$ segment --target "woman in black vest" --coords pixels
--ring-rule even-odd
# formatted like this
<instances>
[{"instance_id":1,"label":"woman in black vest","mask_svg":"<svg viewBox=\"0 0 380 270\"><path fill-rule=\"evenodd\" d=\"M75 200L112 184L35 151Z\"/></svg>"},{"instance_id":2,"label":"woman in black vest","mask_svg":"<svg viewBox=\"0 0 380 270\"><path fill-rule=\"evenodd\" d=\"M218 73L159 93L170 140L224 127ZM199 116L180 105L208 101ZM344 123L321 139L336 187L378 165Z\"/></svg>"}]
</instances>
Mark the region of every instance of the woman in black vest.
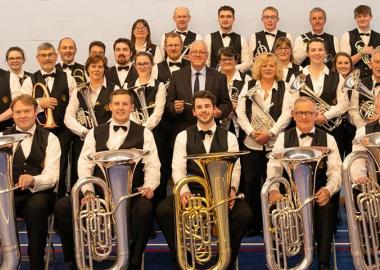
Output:
<instances>
[{"instance_id":1,"label":"woman in black vest","mask_svg":"<svg viewBox=\"0 0 380 270\"><path fill-rule=\"evenodd\" d=\"M151 33L150 28L148 22L144 19L137 19L133 24L131 32L131 40L133 44L135 52L145 51L151 53L154 57L154 63L157 64L161 62L164 58L160 49L157 45L153 44L151 40Z\"/></svg>"},{"instance_id":2,"label":"woman in black vest","mask_svg":"<svg viewBox=\"0 0 380 270\"><path fill-rule=\"evenodd\" d=\"M270 150L276 136L286 128L290 122L291 118L291 114L292 98L287 89L285 83L282 79L283 73L280 67L277 57L272 53L262 53L255 61L252 70L253 78L242 91L239 98L236 111L238 118L238 123L245 133L244 145L252 152L242 157L243 170L245 182L245 188L244 192L248 203L251 207L254 215L254 226L250 234L260 234L262 227L262 222L260 196L260 192L262 184L266 177L266 168L267 160L266 155ZM264 120L264 116L268 119L269 125L261 125ZM262 104L262 110L260 110L258 104L252 100L256 100Z\"/></svg>"}]
</instances>

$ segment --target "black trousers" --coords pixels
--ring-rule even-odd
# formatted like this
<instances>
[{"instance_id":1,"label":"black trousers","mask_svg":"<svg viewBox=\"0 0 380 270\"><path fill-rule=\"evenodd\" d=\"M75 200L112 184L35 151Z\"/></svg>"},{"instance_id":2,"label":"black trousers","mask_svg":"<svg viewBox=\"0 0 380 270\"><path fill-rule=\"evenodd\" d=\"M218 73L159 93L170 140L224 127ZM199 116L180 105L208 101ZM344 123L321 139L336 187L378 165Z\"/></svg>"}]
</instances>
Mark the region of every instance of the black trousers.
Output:
<instances>
[{"instance_id":1,"label":"black trousers","mask_svg":"<svg viewBox=\"0 0 380 270\"><path fill-rule=\"evenodd\" d=\"M44 257L48 228L48 217L52 214L55 200L55 194L53 190L44 191L32 193L28 190L23 191L16 191L15 194L16 215L22 217L26 223L28 239L28 253L30 261L29 268L31 270L40 270L44 268Z\"/></svg>"},{"instance_id":2,"label":"black trousers","mask_svg":"<svg viewBox=\"0 0 380 270\"><path fill-rule=\"evenodd\" d=\"M130 216L130 237L131 241L130 246L130 253L129 258L130 260L128 269L141 269L142 255L148 242L153 222L153 213L152 204L149 199L140 197L135 197L131 199ZM74 250L73 219L72 214L72 206L70 197L63 197L57 201L54 209L54 213L57 224L57 227L60 234L64 255L65 262L75 261Z\"/></svg>"},{"instance_id":3,"label":"black trousers","mask_svg":"<svg viewBox=\"0 0 380 270\"><path fill-rule=\"evenodd\" d=\"M249 207L245 201L240 200L236 200L233 209L229 213L229 227L231 250L231 260L229 269L231 269L234 265L239 252L241 241L244 236L245 232L252 220L252 213ZM175 267L179 269L177 264L176 245L175 227L174 200L174 196L172 195L163 200L157 207L156 210L156 217L160 227L164 235L170 249L173 263L174 263Z\"/></svg>"}]
</instances>

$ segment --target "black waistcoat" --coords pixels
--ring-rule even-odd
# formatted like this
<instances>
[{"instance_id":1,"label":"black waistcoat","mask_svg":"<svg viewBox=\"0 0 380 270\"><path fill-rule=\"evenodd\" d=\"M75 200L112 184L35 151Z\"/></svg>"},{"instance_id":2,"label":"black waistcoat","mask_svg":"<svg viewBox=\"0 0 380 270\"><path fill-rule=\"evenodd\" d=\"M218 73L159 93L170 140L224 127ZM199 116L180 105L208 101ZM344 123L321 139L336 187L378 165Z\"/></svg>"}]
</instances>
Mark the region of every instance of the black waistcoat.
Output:
<instances>
[{"instance_id":1,"label":"black waistcoat","mask_svg":"<svg viewBox=\"0 0 380 270\"><path fill-rule=\"evenodd\" d=\"M271 50L270 51L269 46L267 42L266 36L264 32L265 31L255 32L256 43L255 46L256 46L253 52L253 56L255 56L260 45L259 42L260 40L261 45L265 47L268 53L269 52L273 52L273 46ZM276 40L281 37L286 37L286 33L282 31L278 30L276 34L275 39Z\"/></svg>"},{"instance_id":2,"label":"black waistcoat","mask_svg":"<svg viewBox=\"0 0 380 270\"><path fill-rule=\"evenodd\" d=\"M68 87L67 76L65 72L63 71L56 70L56 74L54 80L53 87L50 91L49 96L57 99L58 104L53 111L53 116L56 123L59 127L65 127L63 122L65 113L69 100L69 91ZM46 85L46 82L41 73L41 71L37 71L31 75L31 79L33 86L38 82ZM41 88L39 86L35 92L35 98L43 98L44 94ZM43 124L46 120L45 114L40 112L39 117Z\"/></svg>"},{"instance_id":3,"label":"black waistcoat","mask_svg":"<svg viewBox=\"0 0 380 270\"><path fill-rule=\"evenodd\" d=\"M146 86L143 90L145 94L145 101L147 106L149 106L155 104L155 100L158 89L158 87L160 83L158 80L155 80L155 85L153 86ZM142 106L140 102L139 98L135 91L134 90L132 91L134 98L134 107L135 109L140 111L141 113ZM135 81L128 84L128 88L135 86L136 82L137 81ZM150 108L149 107L148 112L150 116L153 112L154 110L154 107Z\"/></svg>"},{"instance_id":4,"label":"black waistcoat","mask_svg":"<svg viewBox=\"0 0 380 270\"><path fill-rule=\"evenodd\" d=\"M130 120L130 125L128 133L125 140L119 148L120 149L130 149L134 148L139 149L143 149L144 141L144 127L137 124ZM94 128L94 136L96 143L96 152L109 150L106 145L109 138L109 132L110 124L109 122L98 126ZM137 166L134 173L133 179L133 183L132 187L135 188L142 186L144 182L143 164L140 162ZM94 175L104 179L104 177L100 169L96 165Z\"/></svg>"},{"instance_id":5,"label":"black waistcoat","mask_svg":"<svg viewBox=\"0 0 380 270\"><path fill-rule=\"evenodd\" d=\"M120 89L125 84L134 81L138 78L138 74L136 69L135 69L134 65L131 65L128 73L126 78L124 82L120 82L119 79L117 70L116 66L114 66L112 67L107 69L105 75L107 81L107 85L110 81L113 85L117 85Z\"/></svg>"},{"instance_id":6,"label":"black waistcoat","mask_svg":"<svg viewBox=\"0 0 380 270\"><path fill-rule=\"evenodd\" d=\"M326 54L329 55L328 58L329 62L328 60L325 64L331 69L333 64L332 61L336 54L334 43L334 36L330 34L326 33L322 33L322 38L325 44L326 48ZM301 66L305 67L310 64L310 60L307 56L301 64ZM309 38L309 40L315 38L315 37L312 32L308 32L303 35ZM304 39L304 43L308 43L308 39Z\"/></svg>"},{"instance_id":7,"label":"black waistcoat","mask_svg":"<svg viewBox=\"0 0 380 270\"><path fill-rule=\"evenodd\" d=\"M243 73L239 71L239 72L241 79L242 80L234 80L233 83L233 87L235 87L239 90L238 92L240 95L240 93L242 89L245 84L245 79L247 75L248 74Z\"/></svg>"},{"instance_id":8,"label":"black waistcoat","mask_svg":"<svg viewBox=\"0 0 380 270\"><path fill-rule=\"evenodd\" d=\"M0 113L2 113L7 110L10 106L12 100L11 99L10 79L10 72L2 69L0 69Z\"/></svg>"},{"instance_id":9,"label":"black waistcoat","mask_svg":"<svg viewBox=\"0 0 380 270\"><path fill-rule=\"evenodd\" d=\"M293 74L295 77L297 73L298 75L300 71L300 66L293 63L292 62L292 67L288 69L288 71L287 76L285 80L286 83L289 83L290 80Z\"/></svg>"},{"instance_id":10,"label":"black waistcoat","mask_svg":"<svg viewBox=\"0 0 380 270\"><path fill-rule=\"evenodd\" d=\"M85 74L84 65L80 64L76 62L75 61L71 68L70 66L71 74L75 80L78 85L83 83L86 82L86 78ZM55 66L57 70L63 71L63 69L62 64L59 63ZM80 70L83 72L83 76L81 72L76 71L74 75L73 72L76 70ZM82 79L82 78L77 77L79 76L83 77L84 80L83 82ZM75 74L75 78L74 76Z\"/></svg>"},{"instance_id":11,"label":"black waistcoat","mask_svg":"<svg viewBox=\"0 0 380 270\"><path fill-rule=\"evenodd\" d=\"M327 178L327 156L320 161L318 168L316 177L315 190L316 191L320 188L324 186L326 186ZM297 133L296 128L292 128L287 130L284 132L284 148L297 147L299 147L299 142ZM315 133L312 141L311 146L320 146L327 147L327 133L321 129L315 128Z\"/></svg>"},{"instance_id":12,"label":"black waistcoat","mask_svg":"<svg viewBox=\"0 0 380 270\"><path fill-rule=\"evenodd\" d=\"M164 60L158 64L157 65L158 74L157 76L157 80L165 84L170 81L172 74L171 72L168 64L166 58ZM186 66L190 64L190 63L188 60L182 59L181 64L181 68Z\"/></svg>"},{"instance_id":13,"label":"black waistcoat","mask_svg":"<svg viewBox=\"0 0 380 270\"><path fill-rule=\"evenodd\" d=\"M216 68L218 64L218 53L219 49L224 47L222 37L218 30L217 32L211 33L211 50L210 61L211 59L210 67ZM230 40L229 47L233 47L237 52L239 56L238 63L239 65L241 62L241 57L240 59L242 47L241 46L241 37L240 35L233 32L231 34Z\"/></svg>"}]
</instances>

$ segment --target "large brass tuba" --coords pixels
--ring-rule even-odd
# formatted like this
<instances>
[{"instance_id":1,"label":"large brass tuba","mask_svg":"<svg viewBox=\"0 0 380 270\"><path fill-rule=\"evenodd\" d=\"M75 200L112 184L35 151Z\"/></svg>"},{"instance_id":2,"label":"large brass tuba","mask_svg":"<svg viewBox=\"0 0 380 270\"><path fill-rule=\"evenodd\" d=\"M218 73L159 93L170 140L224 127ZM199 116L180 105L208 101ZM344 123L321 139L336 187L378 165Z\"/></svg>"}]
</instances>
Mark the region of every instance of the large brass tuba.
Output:
<instances>
[{"instance_id":1,"label":"large brass tuba","mask_svg":"<svg viewBox=\"0 0 380 270\"><path fill-rule=\"evenodd\" d=\"M82 97L87 107L87 111L80 107L76 114L76 120L82 125L89 129L90 129L99 125L98 124L94 109L94 108L96 104L92 104L90 94L89 96L89 91L91 91L90 86L87 82L78 86L77 87L77 91Z\"/></svg>"},{"instance_id":2,"label":"large brass tuba","mask_svg":"<svg viewBox=\"0 0 380 270\"><path fill-rule=\"evenodd\" d=\"M211 260L212 254L211 246L213 242L211 231L215 225L218 236L217 242L218 246L218 260L216 264L208 269L225 269L229 266L231 252L230 247L228 212L228 202L235 199L243 199L245 195L239 194L233 199L229 199L229 195L232 172L235 163L239 156L249 152L223 152L219 153L215 153L187 156L187 158L193 160L200 168L205 178L197 176L189 176L177 182L173 190L175 201L176 236L178 263L182 269L195 269L197 264L203 265ZM197 183L204 189L204 196L196 195L190 198L186 206L182 206L180 192L182 187L190 183ZM187 255L189 252L191 256L190 261Z\"/></svg>"},{"instance_id":3,"label":"large brass tuba","mask_svg":"<svg viewBox=\"0 0 380 270\"><path fill-rule=\"evenodd\" d=\"M355 268L361 270L380 269L380 188L377 177L377 174L380 167L380 133L373 133L357 138L353 142L365 147L366 151L360 151L349 154L344 161L342 170L343 176L343 182L346 195L345 199L351 248L351 252ZM354 184L352 181L351 168L354 161L364 158L367 169L368 177L370 178L370 182L366 184Z\"/></svg>"},{"instance_id":4,"label":"large brass tuba","mask_svg":"<svg viewBox=\"0 0 380 270\"><path fill-rule=\"evenodd\" d=\"M306 76L305 74L301 73L294 80L290 87L290 93L294 93L298 91L300 94L302 93L307 96L313 99L318 107L318 111L322 113L328 111L331 107L329 104L319 97L314 94L316 93L305 84ZM333 119L328 119L326 124L320 125L325 129L330 132L340 125L342 121L342 117L340 116Z\"/></svg>"},{"instance_id":5,"label":"large brass tuba","mask_svg":"<svg viewBox=\"0 0 380 270\"><path fill-rule=\"evenodd\" d=\"M18 240L15 221L15 210L13 190L18 188L13 186L12 169L13 155L12 157L13 144L18 143L28 136L27 134L13 134L0 137L0 174L1 178L0 185L0 208L1 212L0 219L0 231L2 262L0 269L7 270L14 270L19 268L20 256Z\"/></svg>"},{"instance_id":6,"label":"large brass tuba","mask_svg":"<svg viewBox=\"0 0 380 270\"><path fill-rule=\"evenodd\" d=\"M42 126L47 129L53 129L57 127L58 127L54 120L53 113L53 109L49 108L48 107L45 111L46 122L45 123L41 123L37 117L37 122ZM32 93L33 98L36 98L36 90L39 88L41 88L43 92L43 97L48 98L50 97L49 91L46 85L38 82L34 85Z\"/></svg>"},{"instance_id":7,"label":"large brass tuba","mask_svg":"<svg viewBox=\"0 0 380 270\"><path fill-rule=\"evenodd\" d=\"M127 215L127 211L129 203L127 199L139 194L141 192L132 193L132 182L134 169L138 163L148 151L136 149L128 150L106 151L96 153L92 158L101 169L105 175L106 181L96 177L90 177L77 181L72 190L72 200L75 235L75 253L78 269L93 269L93 260L100 261L104 260L109 257L112 250L112 245L113 233L117 243L117 259L113 266L107 269L117 270L124 269L128 266L129 248L129 240ZM91 183L100 187L104 195L104 199L96 198L81 205L79 194L82 186Z\"/></svg>"},{"instance_id":8,"label":"large brass tuba","mask_svg":"<svg viewBox=\"0 0 380 270\"><path fill-rule=\"evenodd\" d=\"M265 182L262 188L261 193L264 238L266 253L267 265L270 270L289 269L309 269L313 260L313 206L312 202L314 198L315 190L315 172L321 159L325 157L329 153L329 149L325 147L295 147L293 148L286 148L281 151L269 153L267 158L279 160L289 176L289 180L282 177L278 177L272 178ZM280 201L275 204L273 211L268 202L271 189L273 185L278 186L283 186L286 192ZM289 262L289 258L303 253L303 258L291 263Z\"/></svg>"}]
</instances>

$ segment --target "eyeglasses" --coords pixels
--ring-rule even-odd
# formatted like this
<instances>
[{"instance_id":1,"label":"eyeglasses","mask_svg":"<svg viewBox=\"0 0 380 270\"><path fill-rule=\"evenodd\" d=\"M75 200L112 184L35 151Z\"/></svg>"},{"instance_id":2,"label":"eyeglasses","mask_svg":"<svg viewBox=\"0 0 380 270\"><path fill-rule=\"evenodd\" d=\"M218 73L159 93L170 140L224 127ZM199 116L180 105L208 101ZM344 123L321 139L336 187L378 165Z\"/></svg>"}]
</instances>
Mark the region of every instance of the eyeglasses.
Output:
<instances>
[{"instance_id":1,"label":"eyeglasses","mask_svg":"<svg viewBox=\"0 0 380 270\"><path fill-rule=\"evenodd\" d=\"M8 61L19 61L24 59L24 58L20 56L21 57L10 57L9 56Z\"/></svg>"},{"instance_id":2,"label":"eyeglasses","mask_svg":"<svg viewBox=\"0 0 380 270\"><path fill-rule=\"evenodd\" d=\"M220 61L224 63L230 62L234 62L236 60L233 58L221 58Z\"/></svg>"},{"instance_id":3,"label":"eyeglasses","mask_svg":"<svg viewBox=\"0 0 380 270\"><path fill-rule=\"evenodd\" d=\"M136 65L136 67L141 68L147 67L151 65L151 63L149 62L137 62Z\"/></svg>"},{"instance_id":4,"label":"eyeglasses","mask_svg":"<svg viewBox=\"0 0 380 270\"><path fill-rule=\"evenodd\" d=\"M188 53L195 55L204 55L208 53L209 52L201 51L191 51Z\"/></svg>"},{"instance_id":5,"label":"eyeglasses","mask_svg":"<svg viewBox=\"0 0 380 270\"><path fill-rule=\"evenodd\" d=\"M51 58L55 56L57 54L53 53L48 53L50 54L40 54L37 56L43 59L50 58Z\"/></svg>"},{"instance_id":6,"label":"eyeglasses","mask_svg":"<svg viewBox=\"0 0 380 270\"><path fill-rule=\"evenodd\" d=\"M262 18L265 20L270 20L268 19L275 20L279 17L275 16L263 16Z\"/></svg>"},{"instance_id":7,"label":"eyeglasses","mask_svg":"<svg viewBox=\"0 0 380 270\"><path fill-rule=\"evenodd\" d=\"M281 51L290 51L290 47L280 47L276 48L276 50Z\"/></svg>"},{"instance_id":8,"label":"eyeglasses","mask_svg":"<svg viewBox=\"0 0 380 270\"><path fill-rule=\"evenodd\" d=\"M316 113L312 111L297 111L293 113L298 117L306 116L308 118L314 115Z\"/></svg>"}]
</instances>

